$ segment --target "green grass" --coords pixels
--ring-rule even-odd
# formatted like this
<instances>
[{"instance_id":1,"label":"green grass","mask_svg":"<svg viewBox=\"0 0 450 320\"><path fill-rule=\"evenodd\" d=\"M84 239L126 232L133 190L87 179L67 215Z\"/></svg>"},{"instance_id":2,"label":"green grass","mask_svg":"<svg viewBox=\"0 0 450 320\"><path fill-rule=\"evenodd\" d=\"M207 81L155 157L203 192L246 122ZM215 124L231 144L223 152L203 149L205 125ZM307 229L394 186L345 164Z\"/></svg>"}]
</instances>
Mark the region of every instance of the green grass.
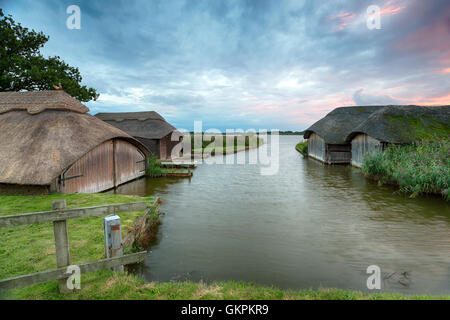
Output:
<instances>
[{"instance_id":1,"label":"green grass","mask_svg":"<svg viewBox=\"0 0 450 320\"><path fill-rule=\"evenodd\" d=\"M307 156L308 152L308 141L303 141L305 142L301 142L296 145L296 148L302 155Z\"/></svg>"},{"instance_id":2,"label":"green grass","mask_svg":"<svg viewBox=\"0 0 450 320\"><path fill-rule=\"evenodd\" d=\"M185 173L187 172L186 168L176 168L178 167L173 168L161 166L161 160L157 159L152 156L151 155L148 159L148 164L146 174L150 177L159 177L163 175L172 174L178 174Z\"/></svg>"},{"instance_id":3,"label":"green grass","mask_svg":"<svg viewBox=\"0 0 450 320\"><path fill-rule=\"evenodd\" d=\"M163 169L160 164L160 160L157 159L153 156L149 156L148 158L148 162L146 174L151 177L153 176L157 176L163 173Z\"/></svg>"},{"instance_id":4,"label":"green grass","mask_svg":"<svg viewBox=\"0 0 450 320\"><path fill-rule=\"evenodd\" d=\"M204 151L205 152L211 152L211 150L213 155L216 152L220 153L220 152L224 153L230 151L243 150L249 146L242 145L228 146L220 148L221 147L216 147L212 144L211 144L206 147L202 149L198 148L197 149L193 149L194 152Z\"/></svg>"},{"instance_id":5,"label":"green grass","mask_svg":"<svg viewBox=\"0 0 450 320\"><path fill-rule=\"evenodd\" d=\"M67 295L58 293L58 285L55 281L29 287L25 290L18 290L7 292L2 299L81 299L88 300L101 299L124 300L128 299L153 300L238 300L244 299L249 300L408 300L413 299L426 300L433 299L450 300L450 296L406 295L394 293L364 293L356 291L333 289L301 290L282 290L272 287L267 287L245 282L213 282L208 284L203 282L154 282L146 283L138 277L130 274L122 273L114 273L110 271L103 271L95 273L82 275L81 284L81 290Z\"/></svg>"},{"instance_id":6,"label":"green grass","mask_svg":"<svg viewBox=\"0 0 450 320\"><path fill-rule=\"evenodd\" d=\"M42 223L38 224L4 228L0 228L0 274L0 278L7 278L56 268L56 261L53 228L53 223ZM124 203L142 201L151 201L150 197L143 198L136 196L132 196L108 194L55 194L39 196L0 196L0 216L51 210L52 201L58 199L66 199L68 208L75 208L117 203ZM104 258L102 217L91 217L87 218L72 219L68 221L71 260L73 264L92 261ZM137 217L144 212L118 213L121 218L122 228L124 235L132 226Z\"/></svg>"},{"instance_id":7,"label":"green grass","mask_svg":"<svg viewBox=\"0 0 450 320\"><path fill-rule=\"evenodd\" d=\"M410 194L412 198L420 194L441 194L448 202L450 198L449 190L450 180L450 140L446 138L433 137L435 138L427 138L410 145L397 146L391 145L383 152L373 152L366 155L363 162L362 170L366 175L383 183L391 183L399 185L401 191Z\"/></svg>"},{"instance_id":8,"label":"green grass","mask_svg":"<svg viewBox=\"0 0 450 320\"><path fill-rule=\"evenodd\" d=\"M114 273L110 269L81 275L81 290L67 295L58 293L58 282L52 281L0 293L0 299L196 299L328 299L339 300L382 299L450 299L450 296L408 296L392 293L371 294L337 289L302 290L281 290L276 288L241 282L215 282L207 284L202 282L172 282L162 283L156 282L146 283L136 275L125 273ZM56 262L52 224L44 223L33 225L0 229L0 279L56 268ZM42 196L0 196L0 215L6 215L50 210L52 201L64 198L70 208L116 203L143 201L152 199L133 196L106 194L81 194L63 195L57 194ZM104 256L102 221L100 216L91 218L73 219L69 220L69 231L71 259L74 264L100 259ZM124 234L142 212L133 212L120 214Z\"/></svg>"},{"instance_id":9,"label":"green grass","mask_svg":"<svg viewBox=\"0 0 450 320\"><path fill-rule=\"evenodd\" d=\"M204 151L209 152L213 151L212 154L213 156L216 152L220 152L224 153L228 151L237 150L242 150L250 146L250 137L246 135L244 140L236 136L233 137L233 145L227 145L227 140L225 134L223 137L223 147L215 147L213 142L215 141L215 136L210 140L202 140L202 148L194 148L198 146L195 145L195 139L200 139L200 135L191 135L191 143L192 153L197 152ZM256 146L259 147L265 141L257 136L256 141ZM215 149L215 152L212 150Z\"/></svg>"}]
</instances>

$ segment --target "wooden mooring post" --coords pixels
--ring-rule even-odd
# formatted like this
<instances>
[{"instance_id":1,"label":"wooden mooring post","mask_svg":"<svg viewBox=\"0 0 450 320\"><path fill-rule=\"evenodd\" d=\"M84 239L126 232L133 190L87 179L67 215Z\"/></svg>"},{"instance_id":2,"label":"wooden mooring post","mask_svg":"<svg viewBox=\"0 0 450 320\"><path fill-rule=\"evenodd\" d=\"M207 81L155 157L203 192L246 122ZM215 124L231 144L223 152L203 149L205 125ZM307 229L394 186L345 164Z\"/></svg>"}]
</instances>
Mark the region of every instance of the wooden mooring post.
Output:
<instances>
[{"instance_id":1,"label":"wooden mooring post","mask_svg":"<svg viewBox=\"0 0 450 320\"><path fill-rule=\"evenodd\" d=\"M70 265L69 236L68 235L68 223L67 219L63 220L53 221L54 229L55 243L57 268L61 268L66 267ZM52 202L52 210L57 211L62 211L67 208L66 200L56 200ZM67 279L59 279L59 289L61 293L67 293L72 291L67 287Z\"/></svg>"}]
</instances>

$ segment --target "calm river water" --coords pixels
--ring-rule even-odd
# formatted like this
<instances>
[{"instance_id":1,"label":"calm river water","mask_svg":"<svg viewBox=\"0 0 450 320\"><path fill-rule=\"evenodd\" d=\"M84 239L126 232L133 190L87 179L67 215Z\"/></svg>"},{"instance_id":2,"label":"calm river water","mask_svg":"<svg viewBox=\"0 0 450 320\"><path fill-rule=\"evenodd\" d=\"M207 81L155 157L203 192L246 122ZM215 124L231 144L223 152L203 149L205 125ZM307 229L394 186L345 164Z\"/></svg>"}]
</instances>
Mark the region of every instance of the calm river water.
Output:
<instances>
[{"instance_id":1,"label":"calm river water","mask_svg":"<svg viewBox=\"0 0 450 320\"><path fill-rule=\"evenodd\" d=\"M261 176L258 165L198 165L191 179L143 179L124 186L118 192L127 194L158 195L164 200L161 209L163 215L157 243L150 248L149 256L138 271L147 281L210 280L233 280L252 281L260 284L293 289L329 287L367 291L367 266L379 265L382 275L382 290L409 293L450 294L450 205L440 198L425 198L411 199L395 192L394 188L382 187L364 178L357 169L346 166L325 166L312 160L305 159L293 148L302 138L298 136L280 136L280 167L277 175Z\"/></svg>"}]
</instances>

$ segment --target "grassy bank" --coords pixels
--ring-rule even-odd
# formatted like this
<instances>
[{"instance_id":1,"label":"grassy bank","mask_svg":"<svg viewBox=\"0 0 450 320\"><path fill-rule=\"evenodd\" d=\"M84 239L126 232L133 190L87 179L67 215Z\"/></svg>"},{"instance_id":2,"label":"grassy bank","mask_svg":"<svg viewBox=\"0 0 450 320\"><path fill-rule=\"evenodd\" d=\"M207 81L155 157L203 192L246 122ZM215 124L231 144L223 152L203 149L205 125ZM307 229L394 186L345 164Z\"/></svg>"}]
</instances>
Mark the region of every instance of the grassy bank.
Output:
<instances>
[{"instance_id":1,"label":"grassy bank","mask_svg":"<svg viewBox=\"0 0 450 320\"><path fill-rule=\"evenodd\" d=\"M374 152L366 155L363 164L362 171L369 177L384 183L395 184L399 186L401 191L409 194L414 197L420 194L440 194L448 201L450 201L449 187L450 183L450 140L447 138L427 138L411 145L395 146L391 145L383 152Z\"/></svg>"},{"instance_id":2,"label":"grassy bank","mask_svg":"<svg viewBox=\"0 0 450 320\"><path fill-rule=\"evenodd\" d=\"M155 178L165 176L175 176L173 177L187 176L189 175L188 170L185 168L169 167L165 167L161 165L161 161L151 156L148 159L148 163L146 172L147 176Z\"/></svg>"},{"instance_id":3,"label":"grassy bank","mask_svg":"<svg viewBox=\"0 0 450 320\"><path fill-rule=\"evenodd\" d=\"M0 229L0 278L7 278L56 268L56 261L53 228L53 223L40 223L42 224L27 225ZM0 215L8 215L51 210L52 201L58 199L66 199L68 208L75 208L117 203L123 203L152 200L152 198L146 197L106 194L56 194L43 196L0 196ZM104 258L102 217L88 217L90 218L72 219L68 220L71 262L75 264L92 261ZM123 237L132 227L134 222L143 212L118 213L121 218ZM19 290L27 292L27 288ZM95 273L88 276L95 277Z\"/></svg>"},{"instance_id":4,"label":"grassy bank","mask_svg":"<svg viewBox=\"0 0 450 320\"><path fill-rule=\"evenodd\" d=\"M147 161L148 161L146 173L148 176L152 177L161 175L163 173L163 169L160 164L160 161L154 157L153 156L149 156Z\"/></svg>"},{"instance_id":5,"label":"grassy bank","mask_svg":"<svg viewBox=\"0 0 450 320\"><path fill-rule=\"evenodd\" d=\"M296 145L296 150L300 152L302 155L306 157L308 153L308 141L303 141L305 142L301 142Z\"/></svg>"},{"instance_id":6,"label":"grassy bank","mask_svg":"<svg viewBox=\"0 0 450 320\"><path fill-rule=\"evenodd\" d=\"M68 295L58 293L58 286L56 282L51 282L44 284L31 286L25 290L10 292L0 298L7 299L73 299L96 300L106 299L121 300L131 299L148 300L238 300L246 299L251 300L380 300L427 300L431 299L450 300L450 296L406 295L394 293L377 293L371 294L354 291L334 289L302 290L285 290L257 285L252 283L236 282L215 282L208 284L201 282L168 282L162 283L156 282L146 283L138 277L130 274L122 273L114 273L110 271L103 271L93 274L82 275L82 289Z\"/></svg>"},{"instance_id":7,"label":"grassy bank","mask_svg":"<svg viewBox=\"0 0 450 320\"><path fill-rule=\"evenodd\" d=\"M232 144L230 146L225 135L223 137L222 147L215 146L215 137L210 138L210 139L205 136L204 135L201 143L202 147L200 148L196 146L200 144L197 140L197 145L194 140L202 138L200 135L192 135L191 138L191 153L199 152L201 151L206 152L210 152L212 151L211 155L215 155L216 152L224 154L228 152L240 150L244 150L250 147L252 142L254 144L251 140L249 136L234 136ZM263 139L256 137L256 148L257 147L264 143Z\"/></svg>"},{"instance_id":8,"label":"grassy bank","mask_svg":"<svg viewBox=\"0 0 450 320\"><path fill-rule=\"evenodd\" d=\"M216 282L208 284L190 282L146 283L138 277L128 273L114 273L108 270L96 272L82 275L80 291L65 295L59 293L57 281L53 281L0 293L0 299L346 299L450 299L449 296L434 297L426 296L408 296L390 293L372 294L334 289L304 290L283 290L240 282ZM51 223L0 229L0 278L6 278L55 268L56 262L53 234L53 227ZM116 203L132 202L152 199L133 196L106 194L75 194L71 195L23 196L0 196L0 215L6 215L49 210L53 200L64 198L70 208ZM70 253L73 264L101 259L104 255L102 221L101 217L86 218L69 220ZM120 214L124 234L130 229L136 219L142 212Z\"/></svg>"}]
</instances>

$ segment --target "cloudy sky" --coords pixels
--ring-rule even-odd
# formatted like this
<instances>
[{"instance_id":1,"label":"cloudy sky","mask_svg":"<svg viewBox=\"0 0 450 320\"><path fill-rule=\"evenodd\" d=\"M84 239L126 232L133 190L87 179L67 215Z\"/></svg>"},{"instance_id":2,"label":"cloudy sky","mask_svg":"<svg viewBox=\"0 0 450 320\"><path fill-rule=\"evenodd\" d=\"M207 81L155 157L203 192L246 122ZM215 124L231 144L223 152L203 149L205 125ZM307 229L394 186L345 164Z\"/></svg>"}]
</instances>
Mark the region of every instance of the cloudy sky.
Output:
<instances>
[{"instance_id":1,"label":"cloudy sky","mask_svg":"<svg viewBox=\"0 0 450 320\"><path fill-rule=\"evenodd\" d=\"M96 88L100 94L99 101L86 103L93 113L102 112L156 110L177 127L192 130L194 120L203 120L203 129L252 128L259 129L302 130L337 106L383 104L416 104L433 105L450 104L450 1L446 0L218 0L147 0L143 1L59 0L0 0L0 7L25 26L45 33L51 37L42 52L46 55L58 55L70 64L80 68L84 84ZM67 6L77 4L81 10L81 30L71 30L66 27ZM370 4L380 7L381 29L368 29L366 13Z\"/></svg>"}]
</instances>

